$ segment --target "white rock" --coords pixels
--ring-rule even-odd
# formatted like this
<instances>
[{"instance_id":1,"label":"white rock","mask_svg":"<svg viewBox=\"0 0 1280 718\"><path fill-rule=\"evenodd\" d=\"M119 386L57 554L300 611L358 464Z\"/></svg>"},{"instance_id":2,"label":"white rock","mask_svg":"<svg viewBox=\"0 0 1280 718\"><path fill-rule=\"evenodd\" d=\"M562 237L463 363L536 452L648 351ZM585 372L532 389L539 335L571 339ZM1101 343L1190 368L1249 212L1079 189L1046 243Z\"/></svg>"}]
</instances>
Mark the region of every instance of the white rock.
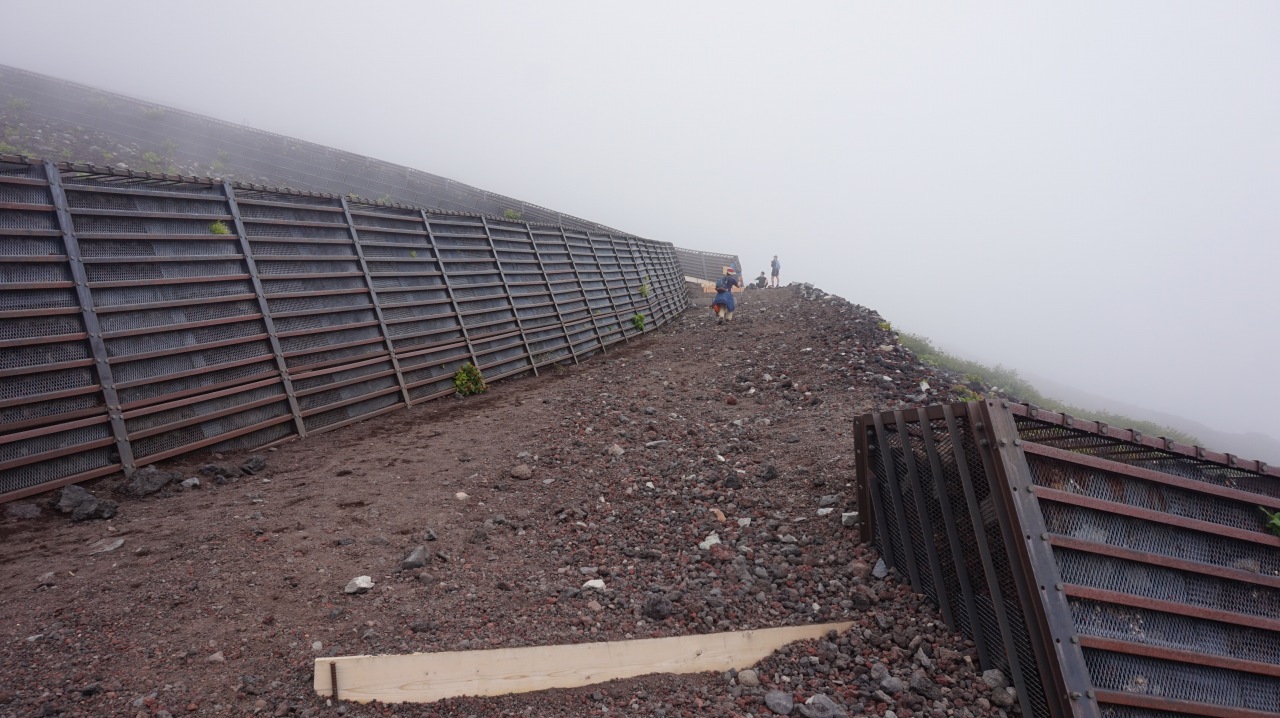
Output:
<instances>
[{"instance_id":1,"label":"white rock","mask_svg":"<svg viewBox=\"0 0 1280 718\"><path fill-rule=\"evenodd\" d=\"M713 546L721 543L720 537L719 537L717 532L711 532L704 540L698 544L698 547L703 550L708 550Z\"/></svg>"},{"instance_id":2,"label":"white rock","mask_svg":"<svg viewBox=\"0 0 1280 718\"><path fill-rule=\"evenodd\" d=\"M737 520L738 525L744 528L750 526L752 519L748 517L742 517Z\"/></svg>"},{"instance_id":3,"label":"white rock","mask_svg":"<svg viewBox=\"0 0 1280 718\"><path fill-rule=\"evenodd\" d=\"M185 489L191 489L200 487L201 483L198 477L193 477L183 480L180 485Z\"/></svg>"},{"instance_id":4,"label":"white rock","mask_svg":"<svg viewBox=\"0 0 1280 718\"><path fill-rule=\"evenodd\" d=\"M101 539L90 546L89 556L91 555L113 551L121 547L126 541L122 538L118 538L113 540L105 539Z\"/></svg>"},{"instance_id":5,"label":"white rock","mask_svg":"<svg viewBox=\"0 0 1280 718\"><path fill-rule=\"evenodd\" d=\"M830 514L835 510L829 506L825 508L821 508L817 509L817 516L825 516Z\"/></svg>"},{"instance_id":6,"label":"white rock","mask_svg":"<svg viewBox=\"0 0 1280 718\"><path fill-rule=\"evenodd\" d=\"M582 589L590 588L603 591L606 587L605 582L601 579L597 578L597 579L588 580L583 584Z\"/></svg>"},{"instance_id":7,"label":"white rock","mask_svg":"<svg viewBox=\"0 0 1280 718\"><path fill-rule=\"evenodd\" d=\"M362 594L373 588L375 584L372 580L370 576L365 575L354 578L344 587L344 592L348 594Z\"/></svg>"},{"instance_id":8,"label":"white rock","mask_svg":"<svg viewBox=\"0 0 1280 718\"><path fill-rule=\"evenodd\" d=\"M859 516L858 512L846 512L841 514L841 520L842 526L849 527L853 527L857 525Z\"/></svg>"},{"instance_id":9,"label":"white rock","mask_svg":"<svg viewBox=\"0 0 1280 718\"><path fill-rule=\"evenodd\" d=\"M610 455L616 457L620 457L625 454L625 450L616 443L608 447L607 452Z\"/></svg>"},{"instance_id":10,"label":"white rock","mask_svg":"<svg viewBox=\"0 0 1280 718\"><path fill-rule=\"evenodd\" d=\"M469 495L464 492L459 491L455 495L455 499L462 501L468 500Z\"/></svg>"},{"instance_id":11,"label":"white rock","mask_svg":"<svg viewBox=\"0 0 1280 718\"><path fill-rule=\"evenodd\" d=\"M320 641L314 641L311 646L312 650L317 652L323 650L323 643Z\"/></svg>"}]
</instances>

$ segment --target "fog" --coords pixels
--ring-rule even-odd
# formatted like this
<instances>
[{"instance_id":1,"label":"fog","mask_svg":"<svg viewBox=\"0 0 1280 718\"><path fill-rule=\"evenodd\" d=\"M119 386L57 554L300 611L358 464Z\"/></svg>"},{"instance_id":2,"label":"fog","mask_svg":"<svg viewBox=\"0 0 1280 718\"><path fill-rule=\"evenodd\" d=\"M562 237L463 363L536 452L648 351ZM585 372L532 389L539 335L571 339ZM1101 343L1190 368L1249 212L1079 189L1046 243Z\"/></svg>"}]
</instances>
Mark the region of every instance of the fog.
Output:
<instances>
[{"instance_id":1,"label":"fog","mask_svg":"<svg viewBox=\"0 0 1280 718\"><path fill-rule=\"evenodd\" d=\"M1219 429L1280 435L1279 329L1280 293L1280 4L1147 2L1014 5L795 3L374 3L370 2L66 3L49 1L5 6L0 62L404 164L683 247L738 254L752 278L778 253L784 281L806 281L879 311L897 327L925 335L950 350L1140 406L1198 419Z\"/></svg>"}]
</instances>

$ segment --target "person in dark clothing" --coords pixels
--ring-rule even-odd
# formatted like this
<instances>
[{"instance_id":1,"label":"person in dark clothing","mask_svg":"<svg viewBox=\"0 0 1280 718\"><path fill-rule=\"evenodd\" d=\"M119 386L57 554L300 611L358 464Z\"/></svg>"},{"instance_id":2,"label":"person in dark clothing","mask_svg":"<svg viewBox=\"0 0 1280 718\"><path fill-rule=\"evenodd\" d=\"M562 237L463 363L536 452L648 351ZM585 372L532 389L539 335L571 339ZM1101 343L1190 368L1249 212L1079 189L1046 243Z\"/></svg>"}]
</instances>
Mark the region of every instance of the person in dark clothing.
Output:
<instances>
[{"instance_id":1,"label":"person in dark clothing","mask_svg":"<svg viewBox=\"0 0 1280 718\"><path fill-rule=\"evenodd\" d=\"M742 287L742 282L733 268L729 267L724 275L716 282L716 295L712 304L713 311L717 316L717 323L722 324L726 321L732 321L735 305L732 291L734 287Z\"/></svg>"},{"instance_id":2,"label":"person in dark clothing","mask_svg":"<svg viewBox=\"0 0 1280 718\"><path fill-rule=\"evenodd\" d=\"M757 289L766 287L768 283L768 280L764 271L762 271L759 277L757 277L754 283Z\"/></svg>"},{"instance_id":3,"label":"person in dark clothing","mask_svg":"<svg viewBox=\"0 0 1280 718\"><path fill-rule=\"evenodd\" d=\"M774 256L771 263L771 277L770 286L776 288L779 284L780 263L776 254Z\"/></svg>"}]
</instances>

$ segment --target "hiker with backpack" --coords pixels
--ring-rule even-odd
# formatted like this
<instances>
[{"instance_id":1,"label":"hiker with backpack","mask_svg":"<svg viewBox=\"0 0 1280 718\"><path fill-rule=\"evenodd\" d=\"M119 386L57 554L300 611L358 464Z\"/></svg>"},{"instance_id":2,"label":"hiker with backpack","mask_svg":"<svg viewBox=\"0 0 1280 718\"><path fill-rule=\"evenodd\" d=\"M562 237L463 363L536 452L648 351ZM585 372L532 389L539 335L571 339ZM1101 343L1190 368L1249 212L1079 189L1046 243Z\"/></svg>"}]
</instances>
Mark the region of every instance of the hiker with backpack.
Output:
<instances>
[{"instance_id":1,"label":"hiker with backpack","mask_svg":"<svg viewBox=\"0 0 1280 718\"><path fill-rule=\"evenodd\" d=\"M736 274L734 268L728 267L725 274L715 282L716 295L712 304L712 308L717 317L717 324L722 324L726 321L732 321L735 304L732 292L733 288L742 286L741 280Z\"/></svg>"}]
</instances>

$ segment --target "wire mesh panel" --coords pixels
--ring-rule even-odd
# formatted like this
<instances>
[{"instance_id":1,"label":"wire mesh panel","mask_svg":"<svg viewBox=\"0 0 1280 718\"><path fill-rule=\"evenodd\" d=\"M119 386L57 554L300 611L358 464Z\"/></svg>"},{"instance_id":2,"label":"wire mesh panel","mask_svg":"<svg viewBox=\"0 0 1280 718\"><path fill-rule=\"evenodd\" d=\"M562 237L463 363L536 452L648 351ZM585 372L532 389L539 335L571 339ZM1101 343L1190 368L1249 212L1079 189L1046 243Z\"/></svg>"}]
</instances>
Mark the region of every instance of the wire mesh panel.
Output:
<instances>
[{"instance_id":1,"label":"wire mesh panel","mask_svg":"<svg viewBox=\"0 0 1280 718\"><path fill-rule=\"evenodd\" d=\"M625 338L622 317L614 296L625 290L625 286L610 235L592 232L588 233L590 250L594 256L600 279L599 304L592 310L603 341L606 345L618 342Z\"/></svg>"},{"instance_id":2,"label":"wire mesh panel","mask_svg":"<svg viewBox=\"0 0 1280 718\"><path fill-rule=\"evenodd\" d=\"M465 329L477 366L487 381L499 379L531 368L512 299L507 290L502 272L483 218L463 218L427 214L431 232L441 265L447 276L462 324Z\"/></svg>"},{"instance_id":3,"label":"wire mesh panel","mask_svg":"<svg viewBox=\"0 0 1280 718\"><path fill-rule=\"evenodd\" d=\"M119 463L90 344L51 192L42 166L0 162L0 427L0 496L15 497L56 485L117 470Z\"/></svg>"},{"instance_id":4,"label":"wire mesh panel","mask_svg":"<svg viewBox=\"0 0 1280 718\"><path fill-rule=\"evenodd\" d=\"M49 184L42 164L18 157L0 157L0 404L0 500L164 459L189 450L255 447L296 434L332 429L406 404L450 394L457 369L474 361L490 381L590 354L639 331L628 320L643 312L649 330L688 306L671 244L479 216L355 201L329 195L62 164Z\"/></svg>"},{"instance_id":5,"label":"wire mesh panel","mask_svg":"<svg viewBox=\"0 0 1280 718\"><path fill-rule=\"evenodd\" d=\"M403 401L369 287L379 279L365 276L339 198L305 197L240 188L235 195L298 404L307 432L336 428L383 411Z\"/></svg>"},{"instance_id":6,"label":"wire mesh panel","mask_svg":"<svg viewBox=\"0 0 1280 718\"><path fill-rule=\"evenodd\" d=\"M642 328L649 319L647 303L641 295L640 289L641 283L638 262L632 244L628 238L611 236L614 257L618 267L619 278L610 288L613 295L614 303L621 321L625 337L637 336L643 332ZM642 316L639 324L634 318L638 315Z\"/></svg>"},{"instance_id":7,"label":"wire mesh panel","mask_svg":"<svg viewBox=\"0 0 1280 718\"><path fill-rule=\"evenodd\" d=\"M527 225L490 220L488 224L492 242L518 317L534 366L541 366L571 357L568 343L552 293L551 288L535 243L531 228Z\"/></svg>"},{"instance_id":8,"label":"wire mesh panel","mask_svg":"<svg viewBox=\"0 0 1280 718\"><path fill-rule=\"evenodd\" d=\"M563 330L569 355L576 360L580 353L588 351L597 346L584 293L563 231L558 228L534 227L533 232L535 247L548 283L551 298Z\"/></svg>"},{"instance_id":9,"label":"wire mesh panel","mask_svg":"<svg viewBox=\"0 0 1280 718\"><path fill-rule=\"evenodd\" d=\"M225 197L212 184L168 182L85 173L66 173L63 180L72 217L134 459L141 465L197 448L223 445L237 438L260 444L279 433L291 418L267 341L266 328Z\"/></svg>"},{"instance_id":10,"label":"wire mesh panel","mask_svg":"<svg viewBox=\"0 0 1280 718\"><path fill-rule=\"evenodd\" d=\"M652 290L656 292L661 310L657 323L663 323L688 308L690 303L684 284L684 278L677 264L676 255L678 250L668 243L661 243L650 240L640 240L648 249L652 257L650 266L654 277Z\"/></svg>"},{"instance_id":11,"label":"wire mesh panel","mask_svg":"<svg viewBox=\"0 0 1280 718\"><path fill-rule=\"evenodd\" d=\"M596 347L601 349L609 343L606 333L608 322L612 309L608 294L592 242L587 233L566 230L565 237L571 260L574 266L585 303Z\"/></svg>"},{"instance_id":12,"label":"wire mesh panel","mask_svg":"<svg viewBox=\"0 0 1280 718\"><path fill-rule=\"evenodd\" d=\"M941 605L949 623L977 640L984 664L1003 668L1015 678L1024 712L1033 715L1256 715L1280 713L1280 540L1265 528L1266 515L1280 510L1280 471L1264 464L1016 404L986 402L861 417L859 477L863 529L916 588ZM977 548L960 554L955 546Z\"/></svg>"},{"instance_id":13,"label":"wire mesh panel","mask_svg":"<svg viewBox=\"0 0 1280 718\"><path fill-rule=\"evenodd\" d=\"M386 327L387 337L394 351L412 400L423 400L439 395L443 388L436 386L435 374L441 360L453 358L462 342L462 332L445 286L442 269L432 245L421 211L403 208L353 203L351 213L369 274L369 281Z\"/></svg>"},{"instance_id":14,"label":"wire mesh panel","mask_svg":"<svg viewBox=\"0 0 1280 718\"><path fill-rule=\"evenodd\" d=\"M681 279L686 276L693 277L707 281L713 281L723 274L726 267L733 267L738 274L742 274L741 263L736 255L706 252L679 248L674 248L674 254L679 266Z\"/></svg>"}]
</instances>

